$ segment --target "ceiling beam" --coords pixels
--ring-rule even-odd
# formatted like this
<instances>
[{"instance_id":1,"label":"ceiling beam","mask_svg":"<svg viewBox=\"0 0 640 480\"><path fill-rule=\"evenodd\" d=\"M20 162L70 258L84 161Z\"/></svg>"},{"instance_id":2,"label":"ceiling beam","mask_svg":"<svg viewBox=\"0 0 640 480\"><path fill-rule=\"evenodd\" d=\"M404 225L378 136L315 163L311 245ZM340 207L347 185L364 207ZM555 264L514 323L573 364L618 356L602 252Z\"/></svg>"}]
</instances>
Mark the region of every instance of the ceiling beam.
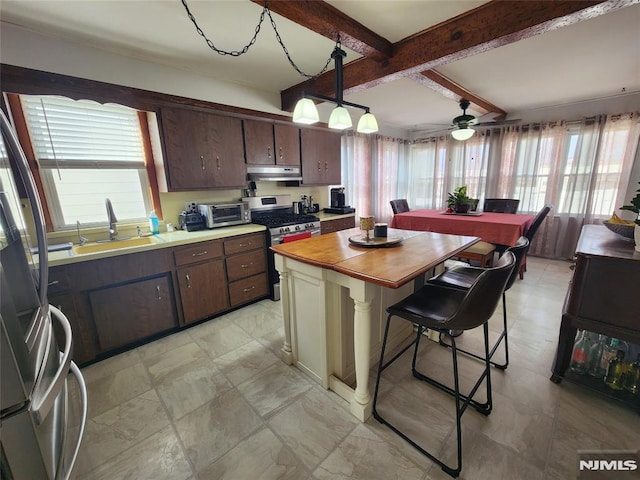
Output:
<instances>
[{"instance_id":1,"label":"ceiling beam","mask_svg":"<svg viewBox=\"0 0 640 480\"><path fill-rule=\"evenodd\" d=\"M483 115L490 112L500 114L495 118L501 120L505 118L508 113L504 110L470 91L435 70L427 70L410 76L413 80L434 90L447 98L451 99L458 102L462 99L466 99L473 105L473 109Z\"/></svg>"},{"instance_id":2,"label":"ceiling beam","mask_svg":"<svg viewBox=\"0 0 640 480\"><path fill-rule=\"evenodd\" d=\"M301 0L297 1L285 0L268 0L268 9L306 28L335 41L339 38L342 45L374 61L381 61L393 55L392 43L345 14L331 5L321 0ZM254 3L264 6L265 0L250 0Z\"/></svg>"},{"instance_id":3,"label":"ceiling beam","mask_svg":"<svg viewBox=\"0 0 640 480\"><path fill-rule=\"evenodd\" d=\"M345 65L343 71L344 93L351 93L415 74L479 53L602 15L638 3L639 0L536 0L520 1L494 0L393 44L394 55L381 63L367 57L360 58ZM282 109L290 112L304 91L330 96L335 93L334 72L326 72L317 78L300 83L281 92Z\"/></svg>"}]
</instances>

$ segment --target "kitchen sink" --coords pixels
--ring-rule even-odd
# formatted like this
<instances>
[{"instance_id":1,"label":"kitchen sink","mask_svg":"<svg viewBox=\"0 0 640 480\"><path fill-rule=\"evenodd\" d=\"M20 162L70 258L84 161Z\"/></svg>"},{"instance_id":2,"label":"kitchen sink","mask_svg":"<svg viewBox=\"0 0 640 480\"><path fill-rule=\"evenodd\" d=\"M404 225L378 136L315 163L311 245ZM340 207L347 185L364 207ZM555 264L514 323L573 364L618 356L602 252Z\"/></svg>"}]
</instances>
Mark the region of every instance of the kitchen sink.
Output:
<instances>
[{"instance_id":1,"label":"kitchen sink","mask_svg":"<svg viewBox=\"0 0 640 480\"><path fill-rule=\"evenodd\" d=\"M82 245L74 245L72 248L72 252L77 255L101 252L133 247L156 244L161 242L161 240L155 237L149 236L151 237L137 237L118 240L99 242L93 242Z\"/></svg>"}]
</instances>

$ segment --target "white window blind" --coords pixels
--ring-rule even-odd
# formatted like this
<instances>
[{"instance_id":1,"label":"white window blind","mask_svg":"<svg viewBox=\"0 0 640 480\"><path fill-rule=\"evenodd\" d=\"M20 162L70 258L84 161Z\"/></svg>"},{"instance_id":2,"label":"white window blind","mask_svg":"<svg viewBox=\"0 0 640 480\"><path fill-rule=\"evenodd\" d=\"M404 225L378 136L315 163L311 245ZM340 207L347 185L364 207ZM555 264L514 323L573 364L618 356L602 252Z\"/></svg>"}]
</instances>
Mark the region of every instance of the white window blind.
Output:
<instances>
[{"instance_id":1,"label":"white window blind","mask_svg":"<svg viewBox=\"0 0 640 480\"><path fill-rule=\"evenodd\" d=\"M110 199L119 222L143 220L151 208L149 185L145 164L144 149L136 110L123 106L110 104L104 105L91 101L49 96L32 96L22 95L21 99L27 122L33 148L41 169L44 186L55 228L60 229L75 227L76 220L85 225L107 224L105 198Z\"/></svg>"}]
</instances>

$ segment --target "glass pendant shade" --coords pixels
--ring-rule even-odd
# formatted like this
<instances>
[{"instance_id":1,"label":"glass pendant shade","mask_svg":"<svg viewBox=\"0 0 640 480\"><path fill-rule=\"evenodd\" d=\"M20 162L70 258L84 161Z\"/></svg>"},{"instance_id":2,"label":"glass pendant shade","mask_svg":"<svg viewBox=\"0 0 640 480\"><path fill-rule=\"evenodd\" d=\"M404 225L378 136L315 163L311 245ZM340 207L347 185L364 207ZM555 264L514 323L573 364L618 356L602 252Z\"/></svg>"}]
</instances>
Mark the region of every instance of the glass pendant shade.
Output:
<instances>
[{"instance_id":1,"label":"glass pendant shade","mask_svg":"<svg viewBox=\"0 0 640 480\"><path fill-rule=\"evenodd\" d=\"M376 119L374 115L368 112L362 115L358 123L357 128L357 132L366 134L370 133L374 133L378 131L378 124Z\"/></svg>"},{"instance_id":2,"label":"glass pendant shade","mask_svg":"<svg viewBox=\"0 0 640 480\"><path fill-rule=\"evenodd\" d=\"M293 114L293 123L309 124L313 124L319 122L319 116L318 111L312 99L306 98L301 98L296 104Z\"/></svg>"},{"instance_id":3,"label":"glass pendant shade","mask_svg":"<svg viewBox=\"0 0 640 480\"><path fill-rule=\"evenodd\" d=\"M329 120L328 127L334 129L343 130L352 127L352 123L350 115L346 108L341 106L337 106L331 113Z\"/></svg>"},{"instance_id":4,"label":"glass pendant shade","mask_svg":"<svg viewBox=\"0 0 640 480\"><path fill-rule=\"evenodd\" d=\"M452 137L457 140L463 141L468 139L472 137L475 132L475 130L467 127L468 128L453 130L451 133Z\"/></svg>"}]
</instances>

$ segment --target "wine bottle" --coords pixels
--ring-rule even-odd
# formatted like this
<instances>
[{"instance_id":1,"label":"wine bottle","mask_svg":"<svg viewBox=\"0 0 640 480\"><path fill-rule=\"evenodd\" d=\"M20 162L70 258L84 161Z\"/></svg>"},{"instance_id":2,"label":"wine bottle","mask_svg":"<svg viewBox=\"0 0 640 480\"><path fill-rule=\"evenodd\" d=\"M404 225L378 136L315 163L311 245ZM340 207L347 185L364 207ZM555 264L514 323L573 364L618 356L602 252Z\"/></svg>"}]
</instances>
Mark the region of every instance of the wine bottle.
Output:
<instances>
[{"instance_id":1,"label":"wine bottle","mask_svg":"<svg viewBox=\"0 0 640 480\"><path fill-rule=\"evenodd\" d=\"M625 375L628 365L624 362L625 352L623 349L618 350L615 358L609 363L605 380L605 384L609 387L615 390L622 390L625 380Z\"/></svg>"}]
</instances>

